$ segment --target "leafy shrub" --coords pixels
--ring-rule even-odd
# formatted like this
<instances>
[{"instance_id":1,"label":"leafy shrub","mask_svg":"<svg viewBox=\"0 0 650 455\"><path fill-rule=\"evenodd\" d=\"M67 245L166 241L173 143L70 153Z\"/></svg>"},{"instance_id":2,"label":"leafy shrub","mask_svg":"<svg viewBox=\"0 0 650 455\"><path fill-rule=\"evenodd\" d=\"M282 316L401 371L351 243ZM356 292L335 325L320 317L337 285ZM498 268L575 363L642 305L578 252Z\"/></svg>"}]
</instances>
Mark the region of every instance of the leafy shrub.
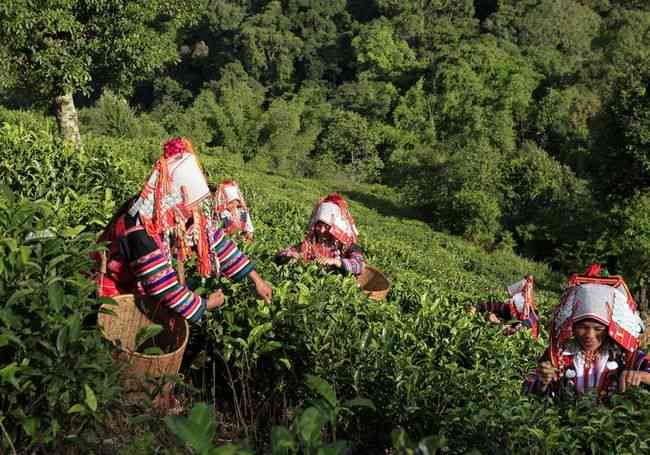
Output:
<instances>
[{"instance_id":1,"label":"leafy shrub","mask_svg":"<svg viewBox=\"0 0 650 455\"><path fill-rule=\"evenodd\" d=\"M0 124L7 123L11 125L18 126L30 131L35 131L44 130L51 134L55 134L57 130L56 123L52 117L33 111L28 111L12 110L0 107Z\"/></svg>"},{"instance_id":2,"label":"leafy shrub","mask_svg":"<svg viewBox=\"0 0 650 455\"><path fill-rule=\"evenodd\" d=\"M16 446L25 447L33 444L54 445L65 435L92 432L106 404L115 397L118 391L116 370L112 366L110 350L94 324L88 322L97 311L97 302L92 296L95 286L88 278L91 265L90 254L95 248L92 236L78 234L71 228L58 234L47 231L54 209L46 203L20 202L14 203L0 196L0 298L3 303L0 309L0 418Z\"/></svg>"},{"instance_id":3,"label":"leafy shrub","mask_svg":"<svg viewBox=\"0 0 650 455\"><path fill-rule=\"evenodd\" d=\"M125 138L136 139L140 137L157 137L162 138L167 135L165 129L145 115L138 115L125 99L106 89L94 106L79 110L79 116L81 132L118 138Z\"/></svg>"},{"instance_id":4,"label":"leafy shrub","mask_svg":"<svg viewBox=\"0 0 650 455\"><path fill-rule=\"evenodd\" d=\"M495 235L501 228L499 219L501 214L500 208L497 200L484 192L466 189L462 189L453 195L449 212L449 216L454 220L451 223L456 226L456 231L462 232L465 237L481 243L492 244L495 239Z\"/></svg>"},{"instance_id":5,"label":"leafy shrub","mask_svg":"<svg viewBox=\"0 0 650 455\"><path fill-rule=\"evenodd\" d=\"M213 441L216 435L216 426L213 411L206 403L198 403L192 409L189 417L171 416L165 417L165 423L171 431L183 444L192 448L194 452L203 455L248 455L252 452L240 448L232 444L226 444L219 447L215 446Z\"/></svg>"},{"instance_id":6,"label":"leafy shrub","mask_svg":"<svg viewBox=\"0 0 650 455\"><path fill-rule=\"evenodd\" d=\"M267 169L289 176L304 176L310 167L309 156L316 146L316 140L321 130L320 126L316 122L312 123L305 119L307 108L305 100L297 96L294 100L287 101L280 99L273 101L263 116L264 127L261 131L259 158L268 160Z\"/></svg>"},{"instance_id":7,"label":"leafy shrub","mask_svg":"<svg viewBox=\"0 0 650 455\"><path fill-rule=\"evenodd\" d=\"M356 180L369 182L376 181L379 176L379 172L383 166L383 162L378 157L376 147L379 141L377 134L370 126L365 118L354 112L339 110L335 114L327 126L323 134L318 152L331 157L340 165L344 165L349 176Z\"/></svg>"},{"instance_id":8,"label":"leafy shrub","mask_svg":"<svg viewBox=\"0 0 650 455\"><path fill-rule=\"evenodd\" d=\"M614 208L609 216L610 224L609 233L611 250L619 259L618 265L621 271L629 278L630 284L648 285L650 277L648 273L650 269L650 196L645 193L637 193L634 197Z\"/></svg>"},{"instance_id":9,"label":"leafy shrub","mask_svg":"<svg viewBox=\"0 0 650 455\"><path fill-rule=\"evenodd\" d=\"M444 433L453 437L454 453L522 453L541 454L564 453L577 454L642 453L646 451L650 442L648 435L648 406L650 394L647 390L626 391L625 396L615 396L609 405L596 404L594 394L587 395L575 402L557 403L520 397L508 397L491 401L492 405L488 407L470 403L463 409L456 409L445 423L446 429Z\"/></svg>"},{"instance_id":10,"label":"leafy shrub","mask_svg":"<svg viewBox=\"0 0 650 455\"><path fill-rule=\"evenodd\" d=\"M581 266L594 258L586 257L574 246L581 240L599 238L599 226L605 225L599 218L598 209L593 203L593 196L587 182L577 177L570 169L551 157L543 150L531 143L525 143L521 148L504 167L504 177L501 184L501 193L503 197L503 225L516 236L519 251L530 257L545 255L550 251L557 251L562 255L550 260L556 263L562 263L566 266Z\"/></svg>"},{"instance_id":11,"label":"leafy shrub","mask_svg":"<svg viewBox=\"0 0 650 455\"><path fill-rule=\"evenodd\" d=\"M364 398L356 398L342 403L337 398L336 391L328 382L317 376L308 375L305 380L311 391L317 395L318 399L312 401L310 406L303 409L296 416L290 428L279 426L272 428L272 447L273 453L284 454L314 453L330 453L334 455L346 453L349 446L348 441L337 439L337 426L339 415L345 413L352 414L354 408L365 408L376 409L372 401ZM331 441L323 440L325 427L328 431Z\"/></svg>"},{"instance_id":12,"label":"leafy shrub","mask_svg":"<svg viewBox=\"0 0 650 455\"><path fill-rule=\"evenodd\" d=\"M32 200L43 199L52 203L57 208L52 222L63 226L85 224L100 226L111 216L112 210L139 190L150 168L149 159L151 155L160 156L159 144L156 140L130 141L120 139L88 137L83 150L76 150L57 137L44 130L31 131L23 127L5 123L0 128L0 165L1 183L18 195Z\"/></svg>"},{"instance_id":13,"label":"leafy shrub","mask_svg":"<svg viewBox=\"0 0 650 455\"><path fill-rule=\"evenodd\" d=\"M208 102L204 103L207 123L214 132L214 137L211 144L225 147L229 152L241 154L246 160L252 159L257 151L259 133L261 126L260 120L263 114L262 106L264 102L265 90L257 81L249 76L240 64L231 64L225 66L221 79L213 86L214 92L205 95Z\"/></svg>"}]
</instances>

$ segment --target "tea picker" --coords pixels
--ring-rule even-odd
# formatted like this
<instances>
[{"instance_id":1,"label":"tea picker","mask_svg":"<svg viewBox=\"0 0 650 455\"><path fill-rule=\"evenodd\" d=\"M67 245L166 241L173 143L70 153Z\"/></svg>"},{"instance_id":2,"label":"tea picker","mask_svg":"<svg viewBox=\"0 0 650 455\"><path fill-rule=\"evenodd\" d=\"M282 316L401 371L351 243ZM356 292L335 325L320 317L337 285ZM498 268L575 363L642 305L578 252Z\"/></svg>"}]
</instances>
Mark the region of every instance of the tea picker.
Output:
<instances>
[{"instance_id":1,"label":"tea picker","mask_svg":"<svg viewBox=\"0 0 650 455\"><path fill-rule=\"evenodd\" d=\"M502 324L506 321L516 320L515 324L507 324L504 328L503 332L507 335L511 335L522 329L530 329L533 337L538 337L539 332L538 323L539 319L534 298L534 279L532 275L527 275L521 280L514 283L506 288L509 297L507 301L503 302L493 300L470 306L468 311L473 314L477 312L484 313L489 321L496 324Z\"/></svg>"},{"instance_id":2,"label":"tea picker","mask_svg":"<svg viewBox=\"0 0 650 455\"><path fill-rule=\"evenodd\" d=\"M176 256L177 262L181 268L187 258L196 253L198 273L203 277L223 275L236 282L247 277L254 283L258 295L266 301L270 300L272 291L270 286L258 275L251 260L245 256L213 221L210 193L207 182L191 144L186 138L175 138L164 144L164 153L156 163L139 196L119 212L100 237L100 241L108 242L108 254L105 274L100 277L99 290L102 297L129 293L144 296L175 311L191 322L199 322L205 315L207 310L216 308L224 301L221 293L213 293L206 299L195 294L182 283L172 265L172 251Z\"/></svg>"},{"instance_id":3,"label":"tea picker","mask_svg":"<svg viewBox=\"0 0 650 455\"><path fill-rule=\"evenodd\" d=\"M278 253L275 261L283 265L293 259L301 258L306 262L315 261L322 265L336 268L346 273L358 276L362 273L365 266L365 261L362 250L357 243L358 232L354 220L349 212L347 203L338 193L333 193L317 201L311 216L304 239L300 244L286 248Z\"/></svg>"},{"instance_id":4,"label":"tea picker","mask_svg":"<svg viewBox=\"0 0 650 455\"><path fill-rule=\"evenodd\" d=\"M240 235L247 241L253 241L254 229L249 209L246 203L238 182L234 180L225 180L221 182L214 195L216 206L216 215L227 235L231 236Z\"/></svg>"},{"instance_id":5,"label":"tea picker","mask_svg":"<svg viewBox=\"0 0 650 455\"><path fill-rule=\"evenodd\" d=\"M337 193L333 193L317 201L312 213L304 239L300 244L286 248L276 255L276 263L283 264L299 258L306 262L314 261L319 264L339 270L344 273L354 275L360 288L372 300L384 300L390 289L390 281L377 269L367 265L362 250L358 244L358 231L354 220L349 211L347 202Z\"/></svg>"},{"instance_id":6,"label":"tea picker","mask_svg":"<svg viewBox=\"0 0 650 455\"><path fill-rule=\"evenodd\" d=\"M199 275L203 277L223 275L232 281L251 280L259 297L269 303L272 293L271 286L259 276L252 261L244 255L213 221L213 203L206 179L191 143L185 138L175 138L164 143L164 153L155 164L140 194L123 205L98 240L107 243L106 259L97 258L98 264L102 264L97 280L99 296L109 297L132 295L149 306L165 309L192 323L199 323L209 311L219 307L225 299L221 291L214 292L206 298L199 296L185 285L182 273L178 274L172 265L172 254L176 259L179 271L183 272L185 260L194 254Z\"/></svg>"},{"instance_id":7,"label":"tea picker","mask_svg":"<svg viewBox=\"0 0 650 455\"><path fill-rule=\"evenodd\" d=\"M641 386L650 388L650 358L639 347L639 338L645 328L637 310L635 301L621 276L602 276L600 267L592 264L583 275L572 275L569 280L569 286L561 298L560 304L555 311L549 328L550 336L549 346L535 369L524 382L524 392L561 398L575 397L594 390L599 398L607 398L615 392L624 392L630 388Z\"/></svg>"}]
</instances>

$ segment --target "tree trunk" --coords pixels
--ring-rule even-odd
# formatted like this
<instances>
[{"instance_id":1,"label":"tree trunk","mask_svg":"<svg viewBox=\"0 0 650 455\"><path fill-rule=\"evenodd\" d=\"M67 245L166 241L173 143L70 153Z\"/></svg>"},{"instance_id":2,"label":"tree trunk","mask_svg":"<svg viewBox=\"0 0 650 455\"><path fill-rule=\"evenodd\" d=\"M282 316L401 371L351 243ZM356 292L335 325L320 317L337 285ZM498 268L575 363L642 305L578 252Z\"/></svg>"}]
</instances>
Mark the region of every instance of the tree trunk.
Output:
<instances>
[{"instance_id":1,"label":"tree trunk","mask_svg":"<svg viewBox=\"0 0 650 455\"><path fill-rule=\"evenodd\" d=\"M82 144L79 129L79 124L77 111L73 99L72 93L67 93L61 96L56 97L55 102L57 119L60 131L64 139L71 142L75 145L75 148L80 148Z\"/></svg>"},{"instance_id":2,"label":"tree trunk","mask_svg":"<svg viewBox=\"0 0 650 455\"><path fill-rule=\"evenodd\" d=\"M645 313L648 311L648 302L646 288L647 287L643 286L638 290L637 294L637 298L638 306L639 310ZM650 329L650 328L647 328L647 330Z\"/></svg>"}]
</instances>

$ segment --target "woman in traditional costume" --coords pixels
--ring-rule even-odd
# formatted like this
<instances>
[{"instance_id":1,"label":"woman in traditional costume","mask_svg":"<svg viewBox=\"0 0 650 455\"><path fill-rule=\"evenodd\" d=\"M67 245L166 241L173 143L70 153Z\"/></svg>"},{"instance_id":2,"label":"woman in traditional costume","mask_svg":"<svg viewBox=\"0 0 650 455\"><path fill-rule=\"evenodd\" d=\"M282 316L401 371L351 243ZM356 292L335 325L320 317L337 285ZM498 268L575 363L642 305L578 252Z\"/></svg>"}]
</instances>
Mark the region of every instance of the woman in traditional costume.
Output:
<instances>
[{"instance_id":1,"label":"woman in traditional costume","mask_svg":"<svg viewBox=\"0 0 650 455\"><path fill-rule=\"evenodd\" d=\"M219 186L216 192L215 196L217 208L217 215L226 234L232 236L241 233L244 239L252 242L254 229L249 211L237 181L231 180L225 180Z\"/></svg>"},{"instance_id":2,"label":"woman in traditional costume","mask_svg":"<svg viewBox=\"0 0 650 455\"><path fill-rule=\"evenodd\" d=\"M306 262L315 261L322 265L334 267L342 271L355 275L360 275L363 271L365 264L362 250L357 244L358 232L345 200L336 192L318 200L312 213L304 240L299 244L285 249L278 253L276 261L282 264L296 258L301 258Z\"/></svg>"},{"instance_id":3,"label":"woman in traditional costume","mask_svg":"<svg viewBox=\"0 0 650 455\"><path fill-rule=\"evenodd\" d=\"M108 242L107 258L98 279L99 295L108 296L129 293L145 296L174 310L191 322L199 322L209 311L223 304L224 297L221 291L214 292L206 299L191 291L184 283L172 266L172 254L176 254L179 266L195 251L198 273L203 277L223 275L236 282L247 277L254 283L258 295L268 302L271 298L272 289L259 275L250 259L240 252L232 241L226 238L224 231L213 223L212 200L206 179L190 142L182 137L165 142L163 155L156 163L140 195L128 202L114 217L98 241Z\"/></svg>"},{"instance_id":4,"label":"woman in traditional costume","mask_svg":"<svg viewBox=\"0 0 650 455\"><path fill-rule=\"evenodd\" d=\"M621 276L599 277L600 268L592 266L584 275L573 275L557 309L554 313L550 328L550 345L538 366L525 381L524 392L555 396L574 396L595 390L599 398L606 398L616 391L623 392L629 388L641 385L650 386L650 358L643 352L638 350L639 336L644 330L644 325L636 309L636 304Z\"/></svg>"},{"instance_id":5,"label":"woman in traditional costume","mask_svg":"<svg viewBox=\"0 0 650 455\"><path fill-rule=\"evenodd\" d=\"M516 324L508 324L504 329L505 335L510 335L522 329L530 329L533 337L537 337L539 333L538 326L538 319L537 310L535 305L533 292L534 280L532 275L528 275L521 280L507 287L507 291L509 298L506 302L492 301L482 303L472 307L472 312L478 311L487 314L488 320L494 323L501 324L505 321L517 320Z\"/></svg>"}]
</instances>

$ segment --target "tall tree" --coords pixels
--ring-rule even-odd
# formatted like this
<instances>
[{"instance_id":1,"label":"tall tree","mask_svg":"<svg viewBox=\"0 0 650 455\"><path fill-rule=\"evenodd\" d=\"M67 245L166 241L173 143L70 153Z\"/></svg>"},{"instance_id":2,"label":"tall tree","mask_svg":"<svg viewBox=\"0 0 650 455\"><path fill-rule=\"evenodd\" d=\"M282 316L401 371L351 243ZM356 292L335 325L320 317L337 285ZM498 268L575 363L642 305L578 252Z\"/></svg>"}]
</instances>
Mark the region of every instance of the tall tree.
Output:
<instances>
[{"instance_id":1,"label":"tall tree","mask_svg":"<svg viewBox=\"0 0 650 455\"><path fill-rule=\"evenodd\" d=\"M4 44L8 60L5 65L14 75L20 86L28 89L54 104L61 131L65 138L80 146L80 139L77 115L73 96L77 93L88 93L92 83L108 84L118 91L130 90L135 82L151 76L164 65L177 59L176 28L192 19L202 0L182 0L174 3L161 0L46 0L38 2L26 0L8 0L0 3L0 39Z\"/></svg>"},{"instance_id":2,"label":"tall tree","mask_svg":"<svg viewBox=\"0 0 650 455\"><path fill-rule=\"evenodd\" d=\"M303 41L291 31L291 21L283 13L281 2L271 1L264 8L263 12L252 16L242 23L240 32L236 40L239 48L239 59L248 73L261 82L272 87L273 91L279 93L293 88L294 76L294 62L302 52Z\"/></svg>"},{"instance_id":3,"label":"tall tree","mask_svg":"<svg viewBox=\"0 0 650 455\"><path fill-rule=\"evenodd\" d=\"M650 12L617 10L608 19L604 40L607 44L599 67L600 71L599 90L605 93L609 91L599 129L593 128L597 146L593 152L592 168L595 182L602 193L608 196L628 197L640 189L647 190L650 186ZM614 173L611 169L623 169L623 173Z\"/></svg>"}]
</instances>

